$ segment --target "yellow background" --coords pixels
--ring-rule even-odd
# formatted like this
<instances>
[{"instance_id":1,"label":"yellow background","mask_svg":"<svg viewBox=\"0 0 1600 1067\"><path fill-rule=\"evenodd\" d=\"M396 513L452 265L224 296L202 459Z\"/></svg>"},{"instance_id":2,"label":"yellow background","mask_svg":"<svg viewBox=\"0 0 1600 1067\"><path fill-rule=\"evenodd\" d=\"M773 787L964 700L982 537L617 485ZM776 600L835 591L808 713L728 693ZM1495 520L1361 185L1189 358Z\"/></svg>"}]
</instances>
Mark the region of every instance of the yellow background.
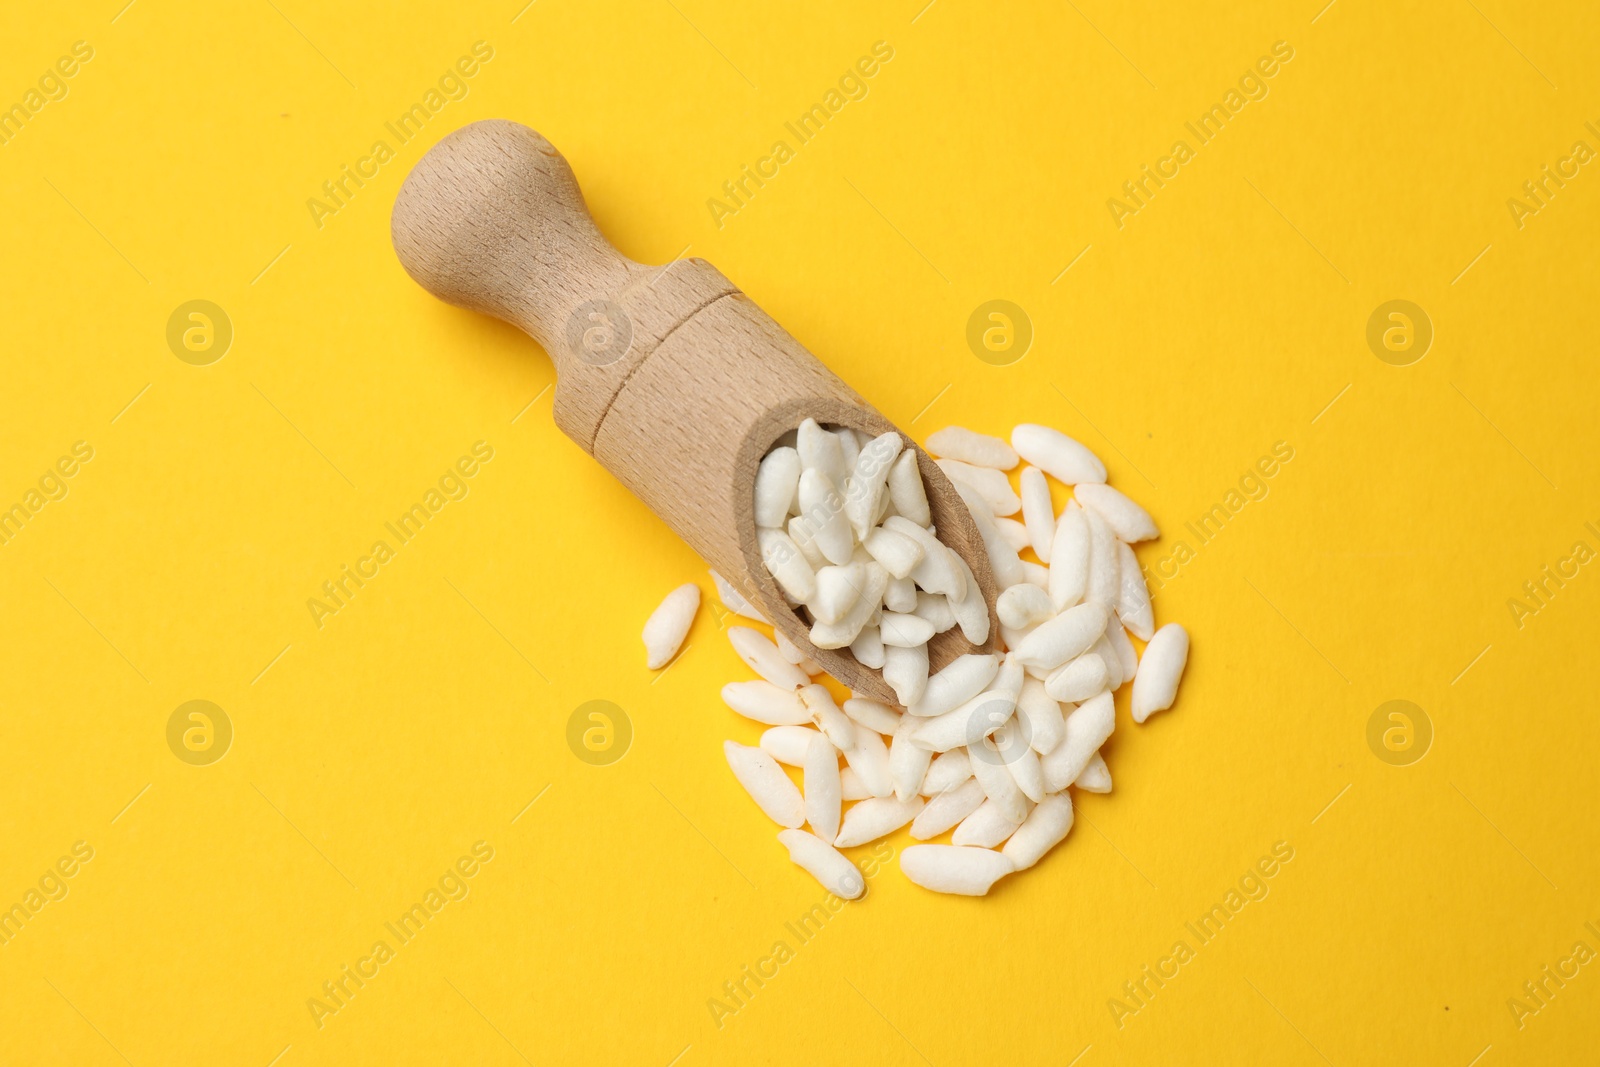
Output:
<instances>
[{"instance_id":1,"label":"yellow background","mask_svg":"<svg viewBox=\"0 0 1600 1067\"><path fill-rule=\"evenodd\" d=\"M0 45L0 103L19 99L77 39L96 54L0 153L5 337L0 413L0 503L12 504L78 439L96 455L1 552L1 899L9 906L80 839L96 854L0 953L3 1063L952 1063L1576 1064L1595 1057L1600 969L1592 962L1519 1030L1505 1002L1600 923L1594 803L1597 574L1590 563L1519 629L1505 603L1600 522L1594 344L1600 165L1591 163L1519 230L1505 203L1600 122L1600 21L1589 4L1429 3L985 4L964 0L756 5L687 0L411 5L96 0L11 11ZM709 258L827 363L919 438L950 421L1001 434L1017 421L1048 422L1087 442L1167 533L1138 554L1150 566L1278 440L1296 457L1156 598L1157 619L1187 625L1195 647L1177 708L1112 739L1113 795L1080 798L1080 822L1064 846L984 900L935 897L888 868L720 1029L706 1006L821 896L731 779L719 745L759 734L719 704L720 684L743 676L698 559L551 424L548 359L517 331L440 304L405 277L388 244L389 211L402 176L440 135L484 116L529 122L567 154L606 233L634 259ZM495 458L345 609L316 628L305 604L479 439ZM705 203L881 39L895 58L749 205L717 228ZM1105 206L1280 39L1295 50L1269 87L1121 230ZM320 1029L305 1005L479 839L496 852L453 902ZM480 39L495 56L340 212L316 226L305 204ZM1106 1006L1279 840L1295 855L1228 927L1120 1029ZM645 671L638 630L660 595L687 580L709 592L685 653L664 675ZM981 364L964 342L968 314L995 297L1024 306L1037 332L1031 352L1009 368ZM181 363L164 340L168 315L191 298L219 303L236 330L230 352L209 367ZM1394 368L1367 349L1367 316L1394 297L1420 304L1437 332L1425 359ZM236 736L220 763L186 766L166 746L168 715L192 698L225 708ZM625 708L636 736L620 763L590 767L567 748L567 716L593 698ZM1367 718L1391 698L1424 708L1436 737L1420 763L1389 767L1367 748Z\"/></svg>"}]
</instances>

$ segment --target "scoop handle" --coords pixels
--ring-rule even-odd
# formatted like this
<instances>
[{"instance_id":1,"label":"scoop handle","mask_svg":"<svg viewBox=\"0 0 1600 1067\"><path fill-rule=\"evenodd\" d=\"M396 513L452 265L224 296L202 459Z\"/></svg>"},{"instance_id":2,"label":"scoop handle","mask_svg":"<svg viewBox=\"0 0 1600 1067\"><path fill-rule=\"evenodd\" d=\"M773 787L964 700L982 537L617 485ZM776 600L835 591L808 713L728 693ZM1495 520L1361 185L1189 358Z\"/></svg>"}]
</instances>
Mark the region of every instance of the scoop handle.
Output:
<instances>
[{"instance_id":1,"label":"scoop handle","mask_svg":"<svg viewBox=\"0 0 1600 1067\"><path fill-rule=\"evenodd\" d=\"M554 411L558 425L591 454L600 422L633 369L676 327L716 298L737 291L728 279L703 260L684 260L653 268L625 258L598 230L567 160L549 141L528 126L505 120L482 120L450 133L429 151L404 181L392 214L392 240L401 263L414 280L444 301L509 321L535 338L551 356L558 378Z\"/></svg>"}]
</instances>

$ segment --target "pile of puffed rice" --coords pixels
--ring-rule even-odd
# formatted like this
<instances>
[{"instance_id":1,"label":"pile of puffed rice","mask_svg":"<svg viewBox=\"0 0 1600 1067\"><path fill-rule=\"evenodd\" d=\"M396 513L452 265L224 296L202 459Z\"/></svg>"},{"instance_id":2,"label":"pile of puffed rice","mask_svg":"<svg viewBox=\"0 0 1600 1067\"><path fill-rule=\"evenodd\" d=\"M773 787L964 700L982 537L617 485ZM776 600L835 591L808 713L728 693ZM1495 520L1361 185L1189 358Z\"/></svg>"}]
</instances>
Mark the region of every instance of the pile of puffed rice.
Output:
<instances>
[{"instance_id":1,"label":"pile of puffed rice","mask_svg":"<svg viewBox=\"0 0 1600 1067\"><path fill-rule=\"evenodd\" d=\"M901 869L912 882L938 892L981 895L1006 874L1031 867L1070 832L1074 815L1068 788L1109 793L1111 776L1099 750L1115 728L1113 693L1131 681L1134 721L1171 706L1188 654L1188 634L1176 623L1155 630L1150 596L1130 544L1159 536L1151 516L1106 481L1106 468L1088 448L1060 432L1030 423L1015 427L1009 442L953 426L932 434L925 444L962 496L986 545L997 588L1003 655L964 655L929 676L927 641L955 625L975 645L988 639L989 617L978 584L960 556L937 539L913 452L893 432L874 438L807 420L763 458L754 487L756 521L764 561L820 648L848 648L862 665L882 669L898 707L853 694L841 704L817 678L823 671L787 639L737 625L727 631L736 651L761 679L729 683L721 695L733 712L768 726L757 748L724 742L728 765L762 811L785 829L777 835L795 862L842 899L859 898L866 883L841 849L866 844L909 824L911 837L924 842L953 830L949 844L914 844L901 853ZM644 627L651 668L669 663L692 622L700 592L692 583L672 592ZM767 621L719 575L711 573L725 607L754 621ZM1072 497L1057 515L1047 475L1072 488ZM782 765L800 769L799 789ZM1007 473L1024 461L1015 488ZM1146 643L1142 659L1128 634Z\"/></svg>"}]
</instances>

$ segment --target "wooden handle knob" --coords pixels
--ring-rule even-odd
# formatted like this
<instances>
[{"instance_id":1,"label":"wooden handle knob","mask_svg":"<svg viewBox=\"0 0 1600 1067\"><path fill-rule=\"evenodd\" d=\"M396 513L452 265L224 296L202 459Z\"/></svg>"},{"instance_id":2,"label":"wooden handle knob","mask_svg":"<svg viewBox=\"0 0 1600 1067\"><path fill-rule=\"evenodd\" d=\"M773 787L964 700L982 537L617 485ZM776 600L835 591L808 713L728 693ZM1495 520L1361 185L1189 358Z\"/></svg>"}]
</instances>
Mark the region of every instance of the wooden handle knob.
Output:
<instances>
[{"instance_id":1,"label":"wooden handle knob","mask_svg":"<svg viewBox=\"0 0 1600 1067\"><path fill-rule=\"evenodd\" d=\"M562 370L569 351L559 332L572 310L593 295L623 291L643 267L624 258L597 230L569 165L555 147L536 131L515 122L488 119L450 133L421 160L402 186L392 215L392 239L403 266L418 283L445 301L511 321L539 340Z\"/></svg>"},{"instance_id":2,"label":"wooden handle knob","mask_svg":"<svg viewBox=\"0 0 1600 1067\"><path fill-rule=\"evenodd\" d=\"M623 257L596 228L568 162L548 140L525 125L505 120L484 120L448 134L419 161L402 186L392 215L392 239L402 265L420 285L447 302L502 318L535 337L551 356L558 376L554 415L559 427L592 454L600 424L627 378L675 328L713 300L738 291L729 280L704 260L686 260L651 268Z\"/></svg>"}]
</instances>

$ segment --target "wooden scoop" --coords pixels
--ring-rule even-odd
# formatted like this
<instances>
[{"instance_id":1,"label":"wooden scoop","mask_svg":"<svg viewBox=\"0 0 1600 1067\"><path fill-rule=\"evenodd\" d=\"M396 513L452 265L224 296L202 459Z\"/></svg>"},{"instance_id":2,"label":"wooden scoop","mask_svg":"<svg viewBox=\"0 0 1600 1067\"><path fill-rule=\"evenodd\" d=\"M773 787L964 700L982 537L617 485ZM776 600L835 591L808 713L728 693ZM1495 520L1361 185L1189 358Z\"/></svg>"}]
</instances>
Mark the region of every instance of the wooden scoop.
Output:
<instances>
[{"instance_id":1,"label":"wooden scoop","mask_svg":"<svg viewBox=\"0 0 1600 1067\"><path fill-rule=\"evenodd\" d=\"M393 212L392 237L399 259L416 282L449 303L484 312L516 325L537 340L552 357L558 377L552 409L557 426L614 474L748 598L787 637L842 683L893 704L895 696L878 671L864 667L846 649L820 650L810 645L808 624L788 603L762 562L753 518L753 485L758 463L779 437L808 418L878 436L894 427L706 261L692 258L653 268L625 259L597 230L566 159L540 134L516 122L495 120L476 122L445 137L416 165L402 186ZM967 561L990 612L990 640L976 649L955 628L935 636L928 648L934 672L963 653L994 651L996 591L982 538L953 485L907 434L900 435L916 454L938 537Z\"/></svg>"}]
</instances>

